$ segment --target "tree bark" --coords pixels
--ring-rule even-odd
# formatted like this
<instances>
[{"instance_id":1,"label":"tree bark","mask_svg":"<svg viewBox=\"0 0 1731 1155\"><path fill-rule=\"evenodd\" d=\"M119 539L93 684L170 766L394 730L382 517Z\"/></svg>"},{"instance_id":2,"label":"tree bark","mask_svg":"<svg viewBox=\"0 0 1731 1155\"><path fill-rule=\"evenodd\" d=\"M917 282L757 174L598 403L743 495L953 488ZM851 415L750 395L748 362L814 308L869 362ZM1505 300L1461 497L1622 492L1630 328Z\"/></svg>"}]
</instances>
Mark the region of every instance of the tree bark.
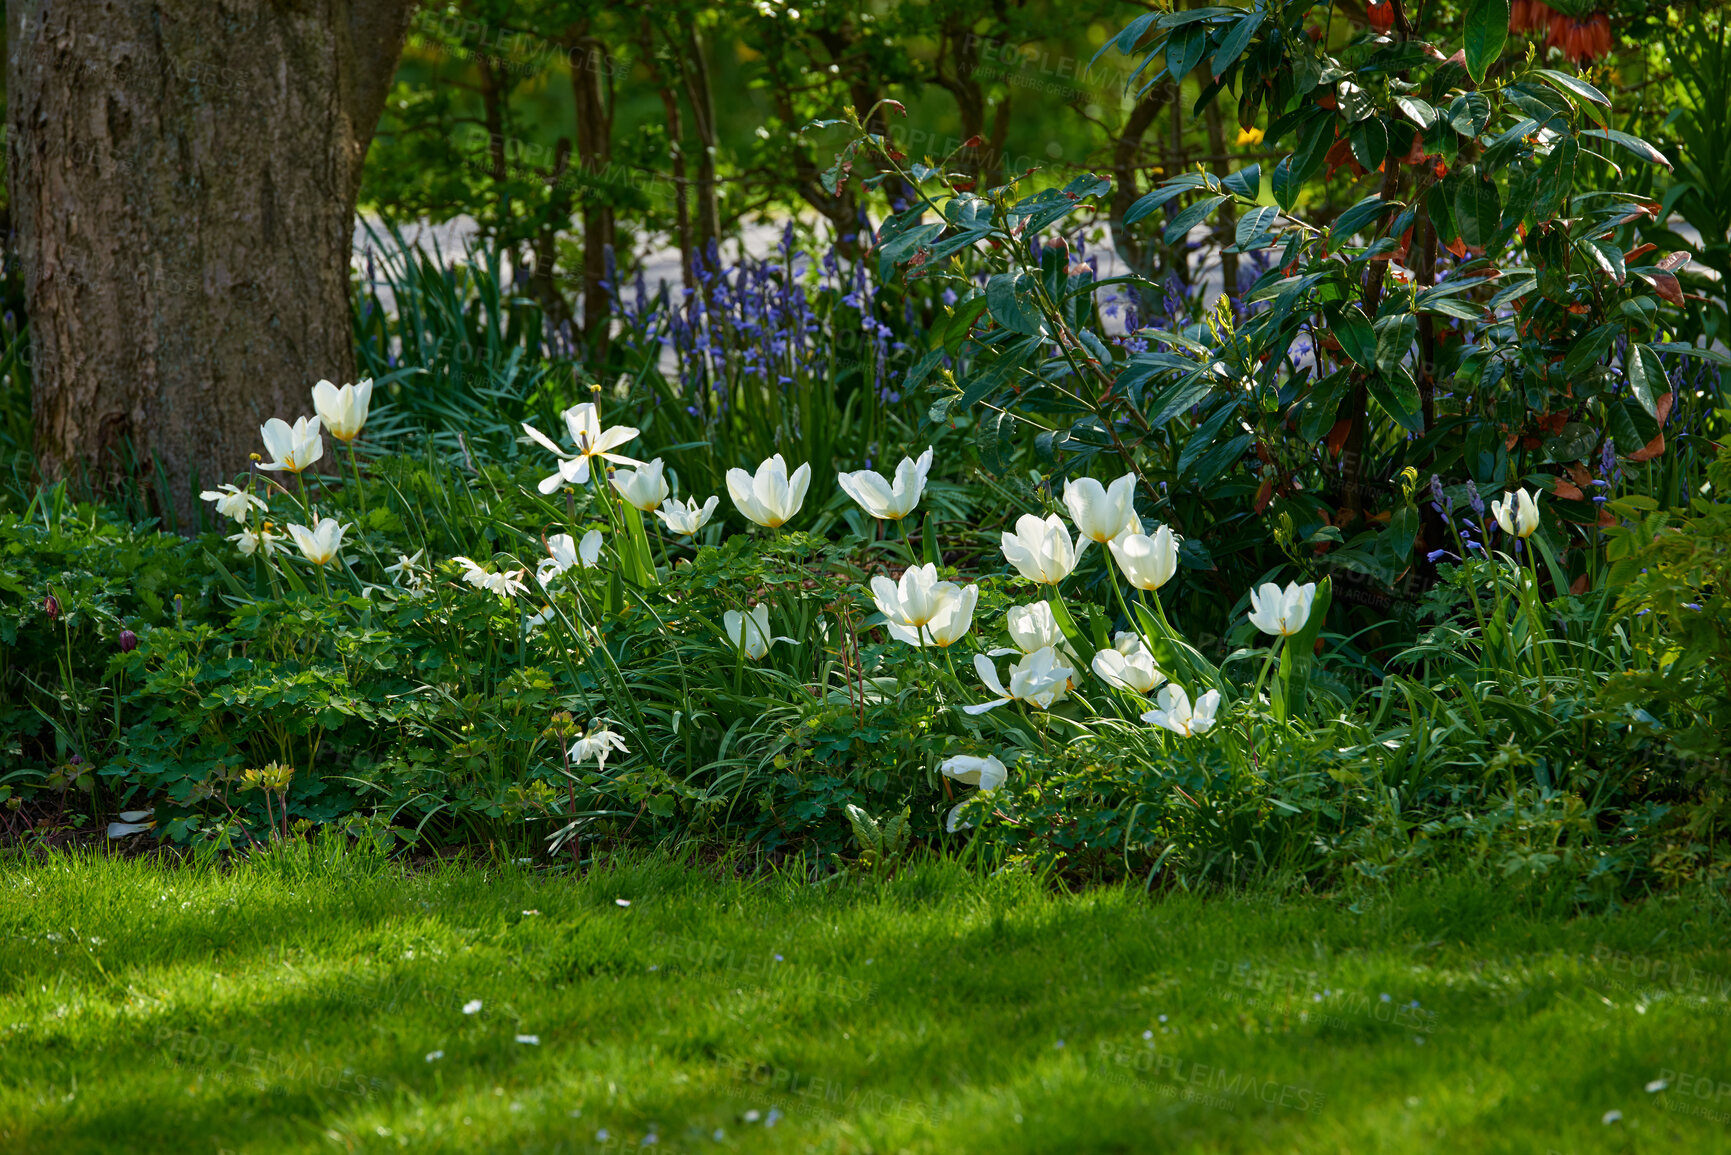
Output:
<instances>
[{"instance_id":1,"label":"tree bark","mask_svg":"<svg viewBox=\"0 0 1731 1155\"><path fill-rule=\"evenodd\" d=\"M584 249L582 290L583 310L583 333L597 362L605 363L610 332L611 298L603 283L609 276L609 257L615 246L616 220L611 198L615 175L612 170L611 139L613 118L612 59L607 44L582 24L572 29L571 73L579 164L579 181L586 186L581 197Z\"/></svg>"},{"instance_id":2,"label":"tree bark","mask_svg":"<svg viewBox=\"0 0 1731 1155\"><path fill-rule=\"evenodd\" d=\"M106 489L125 483L134 468L167 478L163 512L188 516L196 489L244 470L264 419L308 413L310 385L322 378L349 380L354 372L349 296L353 219L361 168L401 51L414 0L8 0L9 178L32 331L36 452L48 479L83 473Z\"/></svg>"}]
</instances>

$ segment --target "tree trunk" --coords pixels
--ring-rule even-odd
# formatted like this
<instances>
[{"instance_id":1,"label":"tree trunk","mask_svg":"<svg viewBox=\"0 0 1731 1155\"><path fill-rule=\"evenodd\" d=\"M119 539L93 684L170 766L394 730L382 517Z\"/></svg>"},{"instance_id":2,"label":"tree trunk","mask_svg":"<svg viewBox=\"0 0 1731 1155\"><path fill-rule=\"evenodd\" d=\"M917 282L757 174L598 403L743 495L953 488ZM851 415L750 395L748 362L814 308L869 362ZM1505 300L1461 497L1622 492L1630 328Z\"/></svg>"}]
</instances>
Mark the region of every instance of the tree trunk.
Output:
<instances>
[{"instance_id":1,"label":"tree trunk","mask_svg":"<svg viewBox=\"0 0 1731 1155\"><path fill-rule=\"evenodd\" d=\"M108 488L123 483L128 463L167 477L166 512L189 515L197 488L244 471L264 419L309 413L309 387L320 379L350 380L355 372L348 296L354 209L362 166L406 33L413 0L70 0L8 0L9 178L32 331L36 451L48 478L85 474Z\"/></svg>"},{"instance_id":2,"label":"tree trunk","mask_svg":"<svg viewBox=\"0 0 1731 1155\"><path fill-rule=\"evenodd\" d=\"M610 333L611 298L603 283L610 276L609 259L615 245L616 222L611 198L615 175L612 170L611 137L613 116L612 59L605 41L590 35L585 25L572 30L573 51L570 55L580 179L585 188L581 198L584 242L583 296L583 332L595 361L605 363Z\"/></svg>"},{"instance_id":3,"label":"tree trunk","mask_svg":"<svg viewBox=\"0 0 1731 1155\"><path fill-rule=\"evenodd\" d=\"M716 162L719 141L710 75L701 40L693 23L684 29L684 44L675 46L688 103L692 110L694 131L697 138L697 172L695 194L698 217L698 245L704 261L711 260L711 248L718 250L713 260L719 262L720 222L719 218L718 177Z\"/></svg>"}]
</instances>

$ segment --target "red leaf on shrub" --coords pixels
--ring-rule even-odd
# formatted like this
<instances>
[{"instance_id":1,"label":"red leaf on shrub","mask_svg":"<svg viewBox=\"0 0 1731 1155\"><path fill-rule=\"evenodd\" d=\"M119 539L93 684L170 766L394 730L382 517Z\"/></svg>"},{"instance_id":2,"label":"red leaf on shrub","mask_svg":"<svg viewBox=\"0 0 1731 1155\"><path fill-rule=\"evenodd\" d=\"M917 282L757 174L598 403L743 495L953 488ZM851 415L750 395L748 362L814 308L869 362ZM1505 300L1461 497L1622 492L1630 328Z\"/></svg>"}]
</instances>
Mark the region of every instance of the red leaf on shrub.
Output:
<instances>
[{"instance_id":1,"label":"red leaf on shrub","mask_svg":"<svg viewBox=\"0 0 1731 1155\"><path fill-rule=\"evenodd\" d=\"M1658 423L1661 427L1666 423L1674 405L1675 397L1674 392L1668 391L1655 401L1655 416Z\"/></svg>"},{"instance_id":2,"label":"red leaf on shrub","mask_svg":"<svg viewBox=\"0 0 1731 1155\"><path fill-rule=\"evenodd\" d=\"M1579 595L1585 593L1589 587L1589 576L1583 573L1570 585L1569 592L1574 595Z\"/></svg>"},{"instance_id":3,"label":"red leaf on shrub","mask_svg":"<svg viewBox=\"0 0 1731 1155\"><path fill-rule=\"evenodd\" d=\"M964 141L962 147L971 149L980 147L983 142L982 138L977 133Z\"/></svg>"},{"instance_id":4,"label":"red leaf on shrub","mask_svg":"<svg viewBox=\"0 0 1731 1155\"><path fill-rule=\"evenodd\" d=\"M1256 495L1254 507L1258 514L1262 513L1271 501L1273 493L1273 484L1272 479L1265 479L1258 488Z\"/></svg>"},{"instance_id":5,"label":"red leaf on shrub","mask_svg":"<svg viewBox=\"0 0 1731 1155\"><path fill-rule=\"evenodd\" d=\"M1637 273L1652 286L1656 293L1670 303L1680 306L1684 305L1684 296L1678 280L1672 272Z\"/></svg>"},{"instance_id":6,"label":"red leaf on shrub","mask_svg":"<svg viewBox=\"0 0 1731 1155\"><path fill-rule=\"evenodd\" d=\"M1632 262L1637 258L1644 255L1649 252L1656 251L1657 247L1655 244L1648 242L1639 245L1629 250L1625 254L1625 262Z\"/></svg>"},{"instance_id":7,"label":"red leaf on shrub","mask_svg":"<svg viewBox=\"0 0 1731 1155\"><path fill-rule=\"evenodd\" d=\"M1627 460L1634 462L1644 462L1655 458L1663 454L1666 448L1664 436L1662 432L1640 450L1627 455Z\"/></svg>"},{"instance_id":8,"label":"red leaf on shrub","mask_svg":"<svg viewBox=\"0 0 1731 1155\"><path fill-rule=\"evenodd\" d=\"M1458 236L1447 243L1446 248L1458 259L1465 259L1467 255L1467 249L1463 241Z\"/></svg>"},{"instance_id":9,"label":"red leaf on shrub","mask_svg":"<svg viewBox=\"0 0 1731 1155\"><path fill-rule=\"evenodd\" d=\"M1326 436L1325 441L1330 451L1336 454L1340 453L1352 425L1351 418L1341 417L1335 424Z\"/></svg>"},{"instance_id":10,"label":"red leaf on shrub","mask_svg":"<svg viewBox=\"0 0 1731 1155\"><path fill-rule=\"evenodd\" d=\"M1584 493L1574 485L1559 478L1554 480L1552 493L1556 496L1568 500L1584 500Z\"/></svg>"},{"instance_id":11,"label":"red leaf on shrub","mask_svg":"<svg viewBox=\"0 0 1731 1155\"><path fill-rule=\"evenodd\" d=\"M885 107L892 109L905 117L907 116L907 111L905 107L901 102L895 100L887 99L882 102Z\"/></svg>"},{"instance_id":12,"label":"red leaf on shrub","mask_svg":"<svg viewBox=\"0 0 1731 1155\"><path fill-rule=\"evenodd\" d=\"M1690 255L1687 251L1676 251L1667 254L1656 263L1661 270L1672 271L1688 262Z\"/></svg>"}]
</instances>

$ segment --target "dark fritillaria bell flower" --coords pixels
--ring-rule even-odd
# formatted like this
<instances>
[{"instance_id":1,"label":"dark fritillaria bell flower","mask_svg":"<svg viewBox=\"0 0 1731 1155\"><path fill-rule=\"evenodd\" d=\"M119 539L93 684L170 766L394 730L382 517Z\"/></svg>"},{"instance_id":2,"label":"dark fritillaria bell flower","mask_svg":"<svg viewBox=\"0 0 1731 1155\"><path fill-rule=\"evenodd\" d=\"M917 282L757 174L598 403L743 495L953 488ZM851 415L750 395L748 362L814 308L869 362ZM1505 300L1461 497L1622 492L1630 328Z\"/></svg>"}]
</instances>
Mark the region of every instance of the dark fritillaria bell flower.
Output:
<instances>
[{"instance_id":1,"label":"dark fritillaria bell flower","mask_svg":"<svg viewBox=\"0 0 1731 1155\"><path fill-rule=\"evenodd\" d=\"M43 610L51 620L57 620L60 614L60 604L54 595L50 594L43 599Z\"/></svg>"},{"instance_id":2,"label":"dark fritillaria bell flower","mask_svg":"<svg viewBox=\"0 0 1731 1155\"><path fill-rule=\"evenodd\" d=\"M118 643L122 652L130 652L136 649L138 645L137 635L129 629L123 629L118 636Z\"/></svg>"}]
</instances>

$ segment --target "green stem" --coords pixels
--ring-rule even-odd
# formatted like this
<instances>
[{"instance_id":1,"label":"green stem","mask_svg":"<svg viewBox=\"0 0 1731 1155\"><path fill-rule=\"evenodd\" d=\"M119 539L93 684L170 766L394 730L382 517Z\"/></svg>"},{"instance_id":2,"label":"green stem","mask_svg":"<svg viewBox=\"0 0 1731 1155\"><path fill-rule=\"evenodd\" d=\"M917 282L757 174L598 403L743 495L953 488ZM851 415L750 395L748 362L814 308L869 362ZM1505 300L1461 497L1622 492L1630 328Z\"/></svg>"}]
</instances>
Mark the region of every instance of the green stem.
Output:
<instances>
[{"instance_id":1,"label":"green stem","mask_svg":"<svg viewBox=\"0 0 1731 1155\"><path fill-rule=\"evenodd\" d=\"M347 444L351 467L355 479L356 491L360 501L361 512L364 518L368 512L364 489L358 467L358 462L352 438Z\"/></svg>"}]
</instances>

